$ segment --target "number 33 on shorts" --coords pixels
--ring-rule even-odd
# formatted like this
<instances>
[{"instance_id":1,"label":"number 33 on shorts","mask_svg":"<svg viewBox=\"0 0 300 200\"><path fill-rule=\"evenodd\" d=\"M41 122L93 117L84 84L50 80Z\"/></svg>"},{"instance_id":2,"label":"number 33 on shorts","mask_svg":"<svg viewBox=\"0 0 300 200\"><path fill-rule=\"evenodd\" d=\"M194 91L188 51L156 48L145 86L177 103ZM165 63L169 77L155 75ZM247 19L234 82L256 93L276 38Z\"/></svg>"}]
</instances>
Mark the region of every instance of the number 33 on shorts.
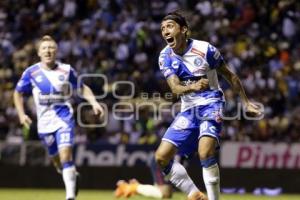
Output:
<instances>
[{"instance_id":1,"label":"number 33 on shorts","mask_svg":"<svg viewBox=\"0 0 300 200\"><path fill-rule=\"evenodd\" d=\"M69 132L63 132L65 133L60 133L59 138L59 142L60 144L65 143L69 143L71 139L70 134Z\"/></svg>"}]
</instances>

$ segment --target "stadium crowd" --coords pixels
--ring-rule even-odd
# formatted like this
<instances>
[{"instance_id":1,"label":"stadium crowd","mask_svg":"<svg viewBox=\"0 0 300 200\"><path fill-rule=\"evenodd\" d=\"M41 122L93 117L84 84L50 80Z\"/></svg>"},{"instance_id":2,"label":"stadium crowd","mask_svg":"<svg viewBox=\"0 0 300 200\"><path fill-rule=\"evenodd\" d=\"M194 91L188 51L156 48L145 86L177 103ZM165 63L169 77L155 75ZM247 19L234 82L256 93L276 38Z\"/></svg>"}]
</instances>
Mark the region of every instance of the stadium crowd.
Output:
<instances>
[{"instance_id":1,"label":"stadium crowd","mask_svg":"<svg viewBox=\"0 0 300 200\"><path fill-rule=\"evenodd\" d=\"M300 37L300 3L295 0L237 0L211 1L181 0L175 1L147 0L143 1L135 0L49 0L45 1L37 0L5 0L0 3L0 139L14 142L22 140L23 136L27 139L37 139L34 123L29 131L20 126L12 101L12 96L15 85L23 70L38 60L35 49L35 43L43 34L50 34L57 40L59 48L58 59L70 64L81 74L104 74L107 81L100 77L88 78L83 80L97 95L108 94L98 100L108 106L108 110L106 114L108 123L105 127L86 128L78 126L76 139L77 143L92 142L129 143L134 144L152 144L157 142L173 118L169 111L154 110L152 106L137 106L144 102L150 102L157 105L177 99L169 95L169 89L159 70L158 63L158 54L165 44L160 34L160 21L165 14L176 9L182 9L187 17L192 31L190 37L209 41L218 48L229 65L240 77L249 97L264 105L265 117L258 121L250 121L238 116L239 120L224 120L223 136L224 140L245 141L280 141L293 142L300 141ZM227 85L223 84L224 91L227 100L225 116L235 116L239 111L239 101ZM134 104L135 115L127 120L119 120L113 115L119 115L112 110L118 102L121 109ZM89 124L97 123L97 119L93 118L89 110L84 110L81 116L83 122ZM116 85L116 81L131 81L134 85L134 89L125 84ZM132 93L133 97L129 99L118 98ZM31 109L27 112L34 113L33 101L30 101ZM158 111L163 117L154 118Z\"/></svg>"}]
</instances>

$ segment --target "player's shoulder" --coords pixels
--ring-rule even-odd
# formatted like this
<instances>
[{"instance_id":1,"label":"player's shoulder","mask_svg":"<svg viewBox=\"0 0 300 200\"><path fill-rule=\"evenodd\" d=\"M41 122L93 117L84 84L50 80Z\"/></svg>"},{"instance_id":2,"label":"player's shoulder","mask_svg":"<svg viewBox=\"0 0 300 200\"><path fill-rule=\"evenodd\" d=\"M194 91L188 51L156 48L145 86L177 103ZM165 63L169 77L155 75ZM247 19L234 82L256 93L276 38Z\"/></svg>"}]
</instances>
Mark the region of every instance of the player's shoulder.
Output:
<instances>
[{"instance_id":1,"label":"player's shoulder","mask_svg":"<svg viewBox=\"0 0 300 200\"><path fill-rule=\"evenodd\" d=\"M56 69L67 74L74 70L70 64L60 62L56 62L57 66L57 68Z\"/></svg>"},{"instance_id":2,"label":"player's shoulder","mask_svg":"<svg viewBox=\"0 0 300 200\"><path fill-rule=\"evenodd\" d=\"M34 64L33 64L26 68L23 73L25 75L30 75L36 72L40 69L40 63L36 63Z\"/></svg>"},{"instance_id":3,"label":"player's shoulder","mask_svg":"<svg viewBox=\"0 0 300 200\"><path fill-rule=\"evenodd\" d=\"M172 49L167 45L160 51L160 56L163 55L170 55L172 53Z\"/></svg>"},{"instance_id":4,"label":"player's shoulder","mask_svg":"<svg viewBox=\"0 0 300 200\"><path fill-rule=\"evenodd\" d=\"M192 39L193 41L193 43L192 48L201 50L205 52L206 52L210 44L209 42L201 40Z\"/></svg>"},{"instance_id":5,"label":"player's shoulder","mask_svg":"<svg viewBox=\"0 0 300 200\"><path fill-rule=\"evenodd\" d=\"M37 63L33 64L28 67L27 67L26 71L34 71L40 68L40 63Z\"/></svg>"},{"instance_id":6,"label":"player's shoulder","mask_svg":"<svg viewBox=\"0 0 300 200\"><path fill-rule=\"evenodd\" d=\"M207 55L212 53L219 52L217 48L213 45L210 43L206 41L200 40L193 40L193 45L191 51L202 56L203 58L206 54L207 57Z\"/></svg>"},{"instance_id":7,"label":"player's shoulder","mask_svg":"<svg viewBox=\"0 0 300 200\"><path fill-rule=\"evenodd\" d=\"M67 63L57 62L55 63L59 66L57 67L63 69L68 70L72 69L71 65Z\"/></svg>"},{"instance_id":8,"label":"player's shoulder","mask_svg":"<svg viewBox=\"0 0 300 200\"><path fill-rule=\"evenodd\" d=\"M167 45L164 49L161 50L159 57L159 66L161 70L165 68L169 68L171 66L171 62L172 58L171 60L172 49Z\"/></svg>"}]
</instances>

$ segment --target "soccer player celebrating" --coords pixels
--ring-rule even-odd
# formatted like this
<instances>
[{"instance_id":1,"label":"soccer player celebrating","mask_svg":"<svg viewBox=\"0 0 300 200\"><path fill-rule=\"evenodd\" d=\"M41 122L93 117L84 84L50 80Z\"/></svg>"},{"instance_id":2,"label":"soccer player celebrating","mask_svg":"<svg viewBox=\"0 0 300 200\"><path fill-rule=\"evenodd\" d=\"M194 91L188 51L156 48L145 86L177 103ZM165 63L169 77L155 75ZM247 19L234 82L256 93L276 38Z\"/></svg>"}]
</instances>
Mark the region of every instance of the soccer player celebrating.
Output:
<instances>
[{"instance_id":1,"label":"soccer player celebrating","mask_svg":"<svg viewBox=\"0 0 300 200\"><path fill-rule=\"evenodd\" d=\"M249 101L242 86L241 82L237 76L229 70L218 50L213 46L207 42L193 39L187 37L188 27L186 20L181 14L177 12L166 14L161 23L161 33L167 45L161 52L159 58L159 63L160 69L166 79L169 86L174 94L181 96L181 111L176 117L164 135L155 155L158 165L162 168L164 173L177 188L186 193L189 200L202 200L207 198L204 194L200 192L188 175L184 167L173 159L176 153L190 155L197 150L203 171L203 177L206 188L207 194L209 200L218 200L220 195L220 180L219 169L216 156L219 145L220 135L222 122L221 115L224 103L224 98L223 93L218 83L217 73L221 75L230 83L234 91L238 93L241 99L245 110L250 114L256 116L261 114L258 107Z\"/></svg>"},{"instance_id":2,"label":"soccer player celebrating","mask_svg":"<svg viewBox=\"0 0 300 200\"><path fill-rule=\"evenodd\" d=\"M14 101L21 124L29 128L32 121L25 113L23 102L23 94L32 92L36 107L38 123L38 131L39 137L48 150L54 164L58 171L62 170L62 175L65 186L67 200L74 200L76 195L76 171L72 156L72 148L74 141L74 128L75 122L73 118L73 111L69 100L71 95L66 93L66 86L68 86L69 91L78 90L82 91L82 96L91 104L95 115L103 116L103 109L96 100L94 95L89 87L77 81L77 77L73 68L69 65L56 61L57 44L52 37L45 35L40 41L38 47L38 55L41 61L29 67L23 72L22 76L17 85L14 94Z\"/></svg>"}]
</instances>

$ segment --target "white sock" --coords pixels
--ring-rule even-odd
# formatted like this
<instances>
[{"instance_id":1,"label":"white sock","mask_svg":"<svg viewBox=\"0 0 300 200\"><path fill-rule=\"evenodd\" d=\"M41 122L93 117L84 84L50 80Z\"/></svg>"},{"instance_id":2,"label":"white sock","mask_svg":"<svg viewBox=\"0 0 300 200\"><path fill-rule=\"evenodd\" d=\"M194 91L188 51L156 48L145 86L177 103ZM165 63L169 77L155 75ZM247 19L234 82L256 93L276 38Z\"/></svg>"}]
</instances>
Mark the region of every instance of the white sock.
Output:
<instances>
[{"instance_id":1,"label":"white sock","mask_svg":"<svg viewBox=\"0 0 300 200\"><path fill-rule=\"evenodd\" d=\"M218 163L207 168L204 168L203 166L203 177L207 192L208 199L211 200L219 200L220 192L220 179Z\"/></svg>"},{"instance_id":2,"label":"white sock","mask_svg":"<svg viewBox=\"0 0 300 200\"><path fill-rule=\"evenodd\" d=\"M76 170L74 166L73 166L71 167L70 167L63 169L62 173L63 179L65 185L66 193L66 199L70 198L74 198L75 200L75 194L76 176Z\"/></svg>"},{"instance_id":3,"label":"white sock","mask_svg":"<svg viewBox=\"0 0 300 200\"><path fill-rule=\"evenodd\" d=\"M194 192L198 192L199 190L191 179L187 173L186 169L178 162L176 161L175 160L168 176L171 178L169 178L171 182L172 183L183 192L187 194L189 196L193 194Z\"/></svg>"},{"instance_id":4,"label":"white sock","mask_svg":"<svg viewBox=\"0 0 300 200\"><path fill-rule=\"evenodd\" d=\"M137 187L137 193L147 197L162 198L163 196L163 195L161 191L158 187L153 185L149 185L139 184Z\"/></svg>"}]
</instances>

